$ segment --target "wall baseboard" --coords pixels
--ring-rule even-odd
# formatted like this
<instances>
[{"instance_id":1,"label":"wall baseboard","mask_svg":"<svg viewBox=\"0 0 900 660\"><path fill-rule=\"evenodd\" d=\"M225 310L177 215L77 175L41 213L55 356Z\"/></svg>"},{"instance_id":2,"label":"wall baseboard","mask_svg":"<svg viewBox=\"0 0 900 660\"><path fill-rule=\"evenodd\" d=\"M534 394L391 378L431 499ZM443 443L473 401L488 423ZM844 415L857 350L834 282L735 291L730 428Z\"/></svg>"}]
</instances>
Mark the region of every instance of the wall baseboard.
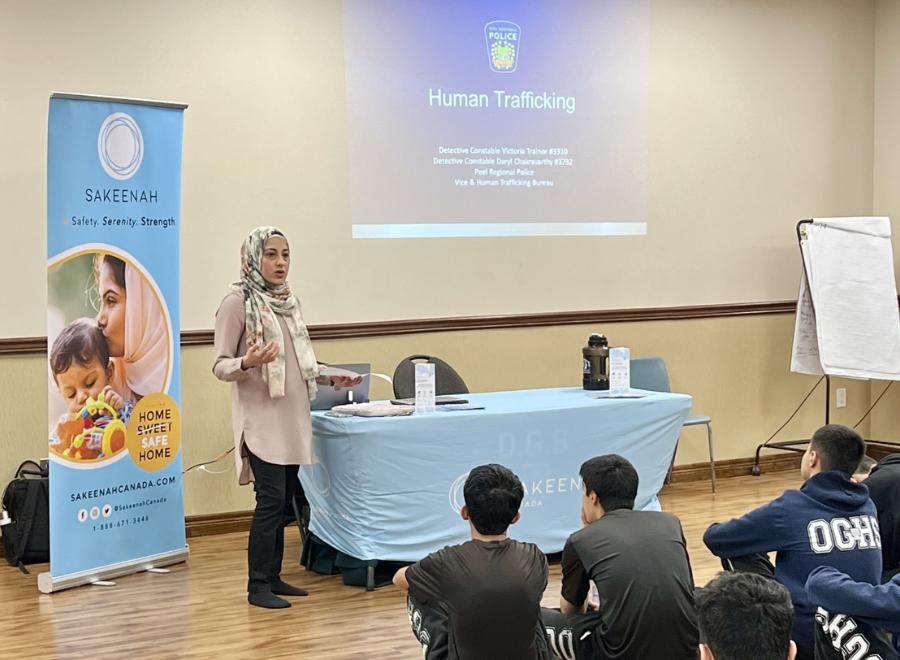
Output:
<instances>
[{"instance_id":1,"label":"wall baseboard","mask_svg":"<svg viewBox=\"0 0 900 660\"><path fill-rule=\"evenodd\" d=\"M792 470L799 470L801 454L794 452L781 452L776 454L761 456L760 461L760 466L762 473L778 472ZM699 481L709 481L711 477L708 461L674 466L672 471L671 483L683 483ZM715 462L717 479L751 475L751 470L754 463L753 457L719 460Z\"/></svg>"},{"instance_id":2,"label":"wall baseboard","mask_svg":"<svg viewBox=\"0 0 900 660\"><path fill-rule=\"evenodd\" d=\"M876 460L879 461L887 455L895 453L900 453L900 447L880 446L869 444L867 451L867 455ZM870 443L875 441L869 440Z\"/></svg>"},{"instance_id":3,"label":"wall baseboard","mask_svg":"<svg viewBox=\"0 0 900 660\"><path fill-rule=\"evenodd\" d=\"M188 538L237 532L245 532L249 530L253 515L253 511L239 511L190 516L186 517L186 532ZM672 477L672 483L701 481L710 479L708 462L674 466ZM799 469L801 454L792 453L767 456L761 458L761 468L764 473ZM753 462L753 457L716 461L716 470L717 478L724 478L750 475Z\"/></svg>"},{"instance_id":4,"label":"wall baseboard","mask_svg":"<svg viewBox=\"0 0 900 660\"><path fill-rule=\"evenodd\" d=\"M798 452L788 451L781 451L777 453L760 456L760 468L762 473L799 470L802 454ZM672 472L671 483L683 483L699 481L709 481L711 477L708 462L702 462L675 466ZM742 458L716 461L716 479L751 475L754 462L753 457ZM877 461L892 453L900 453L900 448L895 448L870 444L866 454Z\"/></svg>"},{"instance_id":5,"label":"wall baseboard","mask_svg":"<svg viewBox=\"0 0 900 660\"><path fill-rule=\"evenodd\" d=\"M237 532L245 532L249 530L253 515L253 511L237 511L212 514L196 515L186 517L186 534L188 538Z\"/></svg>"},{"instance_id":6,"label":"wall baseboard","mask_svg":"<svg viewBox=\"0 0 900 660\"><path fill-rule=\"evenodd\" d=\"M254 511L237 511L224 513L187 516L186 521L186 534L188 538L202 536L249 531ZM802 454L795 452L780 452L761 456L760 467L763 474L774 472L799 471ZM710 480L709 462L701 462L674 466L672 473L671 483L685 483ZM750 475L754 461L753 457L740 458L716 461L716 473L717 479ZM893 451L887 448L871 446L868 453L872 458L879 460Z\"/></svg>"}]
</instances>

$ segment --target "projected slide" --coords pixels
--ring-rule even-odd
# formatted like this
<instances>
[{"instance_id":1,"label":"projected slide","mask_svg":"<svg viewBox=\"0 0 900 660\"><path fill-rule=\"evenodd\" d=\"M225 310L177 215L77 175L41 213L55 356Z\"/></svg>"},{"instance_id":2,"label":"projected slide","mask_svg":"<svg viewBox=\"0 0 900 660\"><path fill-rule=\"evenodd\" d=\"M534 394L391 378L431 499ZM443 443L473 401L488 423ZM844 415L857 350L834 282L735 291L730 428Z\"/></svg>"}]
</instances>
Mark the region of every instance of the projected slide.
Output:
<instances>
[{"instance_id":1,"label":"projected slide","mask_svg":"<svg viewBox=\"0 0 900 660\"><path fill-rule=\"evenodd\" d=\"M647 167L649 0L558 0L554 2L410 0L345 0L343 5L353 237L358 238L585 235L641 235L647 232Z\"/></svg>"}]
</instances>

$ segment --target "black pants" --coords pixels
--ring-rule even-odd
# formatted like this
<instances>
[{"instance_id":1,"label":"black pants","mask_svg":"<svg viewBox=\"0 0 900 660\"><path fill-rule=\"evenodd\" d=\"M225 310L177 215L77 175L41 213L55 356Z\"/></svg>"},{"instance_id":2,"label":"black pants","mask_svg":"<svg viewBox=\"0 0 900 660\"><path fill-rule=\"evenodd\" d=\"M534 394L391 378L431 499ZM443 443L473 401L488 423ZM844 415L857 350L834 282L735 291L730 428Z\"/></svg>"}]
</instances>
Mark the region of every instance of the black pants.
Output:
<instances>
[{"instance_id":1,"label":"black pants","mask_svg":"<svg viewBox=\"0 0 900 660\"><path fill-rule=\"evenodd\" d=\"M447 660L450 652L450 638L448 616L445 608L439 604L432 606L423 605L414 599L411 595L407 595L407 609L413 634L422 647L423 659L428 660ZM545 635L545 631L541 621L538 621L534 633L535 660L549 660L553 657ZM487 628L484 633L490 634Z\"/></svg>"},{"instance_id":2,"label":"black pants","mask_svg":"<svg viewBox=\"0 0 900 660\"><path fill-rule=\"evenodd\" d=\"M409 594L407 600L407 609L413 634L422 646L423 659L428 660L447 660L449 652L449 644L447 615L443 609L421 605Z\"/></svg>"},{"instance_id":3,"label":"black pants","mask_svg":"<svg viewBox=\"0 0 900 660\"><path fill-rule=\"evenodd\" d=\"M287 466L268 463L248 451L248 458L254 477L254 487L256 498L256 505L249 535L248 552L248 592L255 593L270 590L272 582L279 581L284 547L284 528L295 519L293 498L297 498L297 509L301 510L307 502L299 481L297 465Z\"/></svg>"},{"instance_id":4,"label":"black pants","mask_svg":"<svg viewBox=\"0 0 900 660\"><path fill-rule=\"evenodd\" d=\"M579 613L568 615L562 614L559 609L541 608L541 617L550 649L554 656L562 660L590 660L596 655L593 637L602 620L598 612Z\"/></svg>"},{"instance_id":5,"label":"black pants","mask_svg":"<svg viewBox=\"0 0 900 660\"><path fill-rule=\"evenodd\" d=\"M724 570L728 572L745 573L753 573L768 578L775 579L775 568L769 559L767 554L760 553L728 559L721 559L721 563Z\"/></svg>"}]
</instances>

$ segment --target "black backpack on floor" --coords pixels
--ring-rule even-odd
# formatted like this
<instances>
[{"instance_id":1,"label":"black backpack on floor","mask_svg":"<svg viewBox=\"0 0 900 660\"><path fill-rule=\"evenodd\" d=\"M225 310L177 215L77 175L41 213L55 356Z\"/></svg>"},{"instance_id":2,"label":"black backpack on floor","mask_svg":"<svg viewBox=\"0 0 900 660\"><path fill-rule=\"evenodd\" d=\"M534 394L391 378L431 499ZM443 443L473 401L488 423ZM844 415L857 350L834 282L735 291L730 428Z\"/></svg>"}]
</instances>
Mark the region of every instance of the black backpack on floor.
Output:
<instances>
[{"instance_id":1,"label":"black backpack on floor","mask_svg":"<svg viewBox=\"0 0 900 660\"><path fill-rule=\"evenodd\" d=\"M17 566L27 574L26 564L48 562L50 554L49 533L49 486L48 471L33 461L25 461L17 468L14 479L8 484L3 494L2 504L9 516L10 522L0 528L6 560L10 565Z\"/></svg>"}]
</instances>

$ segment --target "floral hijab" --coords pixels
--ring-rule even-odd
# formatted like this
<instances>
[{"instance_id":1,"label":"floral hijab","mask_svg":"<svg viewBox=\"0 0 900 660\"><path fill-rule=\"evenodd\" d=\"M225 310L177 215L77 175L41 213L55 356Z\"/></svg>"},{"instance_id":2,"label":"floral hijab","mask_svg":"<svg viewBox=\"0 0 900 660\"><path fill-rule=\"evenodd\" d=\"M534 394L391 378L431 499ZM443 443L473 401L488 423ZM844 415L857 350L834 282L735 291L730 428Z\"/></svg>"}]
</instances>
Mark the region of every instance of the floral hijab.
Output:
<instances>
[{"instance_id":1,"label":"floral hijab","mask_svg":"<svg viewBox=\"0 0 900 660\"><path fill-rule=\"evenodd\" d=\"M265 280L261 271L261 262L266 241L273 236L284 236L283 232L274 227L264 226L253 230L243 243L241 250L241 280L232 284L232 290L243 296L245 307L247 344L275 342L280 349L275 360L261 367L263 376L268 385L271 398L279 398L285 395L285 339L276 315L284 316L291 338L291 347L297 357L302 377L306 383L311 400L316 396L317 363L306 326L301 315L300 304L288 284L274 285Z\"/></svg>"}]
</instances>

